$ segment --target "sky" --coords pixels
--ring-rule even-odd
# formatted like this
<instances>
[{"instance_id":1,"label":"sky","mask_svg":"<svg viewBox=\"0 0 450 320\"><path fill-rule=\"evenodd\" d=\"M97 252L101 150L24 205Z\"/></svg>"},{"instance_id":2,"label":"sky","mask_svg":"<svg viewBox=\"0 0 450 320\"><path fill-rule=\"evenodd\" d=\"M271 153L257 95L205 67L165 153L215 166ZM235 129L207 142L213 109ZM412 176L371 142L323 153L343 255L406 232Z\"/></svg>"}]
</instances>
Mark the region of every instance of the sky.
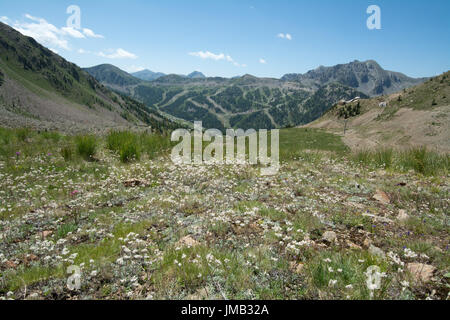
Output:
<instances>
[{"instance_id":1,"label":"sky","mask_svg":"<svg viewBox=\"0 0 450 320\"><path fill-rule=\"evenodd\" d=\"M263 77L280 77L287 73L304 73L321 65L328 66L359 60L375 60L385 69L404 73L413 77L434 76L450 70L450 0L374 0L370 1L360 0L228 0L224 1L208 0L157 0L70 0L18 0L0 2L0 21L8 24L81 67L89 67L105 63L113 64L129 72L145 69L163 73L187 74L195 70L210 76L230 77L247 74ZM380 8L380 29L368 29L367 22L374 12L366 13L371 4ZM73 20L67 21L73 14L67 14L67 8L72 5L79 6L81 15L80 24Z\"/></svg>"}]
</instances>

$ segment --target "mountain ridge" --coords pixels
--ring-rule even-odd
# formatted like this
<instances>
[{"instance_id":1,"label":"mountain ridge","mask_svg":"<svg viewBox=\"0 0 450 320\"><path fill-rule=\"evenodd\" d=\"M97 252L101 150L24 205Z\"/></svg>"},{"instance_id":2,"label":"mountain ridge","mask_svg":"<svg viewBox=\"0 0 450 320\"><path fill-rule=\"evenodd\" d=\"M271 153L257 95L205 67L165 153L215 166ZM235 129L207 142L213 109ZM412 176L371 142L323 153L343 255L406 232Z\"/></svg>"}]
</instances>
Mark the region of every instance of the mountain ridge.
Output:
<instances>
[{"instance_id":1,"label":"mountain ridge","mask_svg":"<svg viewBox=\"0 0 450 320\"><path fill-rule=\"evenodd\" d=\"M130 74L135 77L145 81L152 81L157 79L166 75L166 74L159 72L154 72L150 70L147 69L136 72Z\"/></svg>"},{"instance_id":2,"label":"mountain ridge","mask_svg":"<svg viewBox=\"0 0 450 320\"><path fill-rule=\"evenodd\" d=\"M329 67L321 66L304 74L293 73L284 75L281 80L297 82L310 86L322 86L329 83L338 82L353 88L370 96L374 96L386 94L390 94L420 83L428 78L412 78L398 72L390 71L383 69L374 59L361 62L357 60L346 64L340 64Z\"/></svg>"},{"instance_id":3,"label":"mountain ridge","mask_svg":"<svg viewBox=\"0 0 450 320\"><path fill-rule=\"evenodd\" d=\"M102 130L113 127L150 126L160 129L170 125L170 121L157 111L134 100L125 95L121 95L112 91L97 81L94 77L50 50L37 43L33 38L25 36L6 24L0 23L0 68L1 72L0 101L0 123L9 126L34 126L38 127L43 124L50 127L56 127L64 131L74 131L89 130L95 128Z\"/></svg>"},{"instance_id":4,"label":"mountain ridge","mask_svg":"<svg viewBox=\"0 0 450 320\"><path fill-rule=\"evenodd\" d=\"M271 129L305 124L310 121L314 121L341 99L351 99L357 97L366 98L401 90L424 81L426 79L414 79L399 73L385 70L375 61L369 60L364 62L354 61L348 64L326 67L322 66L306 73L286 75L282 79L268 78L261 78L248 74L235 78L205 77L189 77L173 74L163 76L150 82L142 82L136 85L120 86L103 81L105 85L125 93L149 106L153 106L162 112L187 121L205 120L207 126L217 126L223 128L240 126Z\"/></svg>"},{"instance_id":5,"label":"mountain ridge","mask_svg":"<svg viewBox=\"0 0 450 320\"><path fill-rule=\"evenodd\" d=\"M389 95L373 97L369 99L363 99L356 102L336 104L321 117L305 127L320 128L335 134L342 135L345 143L353 149L359 149L376 148L380 145L388 147L407 149L412 147L425 146L438 152L450 152L450 97L450 71L417 85Z\"/></svg>"}]
</instances>

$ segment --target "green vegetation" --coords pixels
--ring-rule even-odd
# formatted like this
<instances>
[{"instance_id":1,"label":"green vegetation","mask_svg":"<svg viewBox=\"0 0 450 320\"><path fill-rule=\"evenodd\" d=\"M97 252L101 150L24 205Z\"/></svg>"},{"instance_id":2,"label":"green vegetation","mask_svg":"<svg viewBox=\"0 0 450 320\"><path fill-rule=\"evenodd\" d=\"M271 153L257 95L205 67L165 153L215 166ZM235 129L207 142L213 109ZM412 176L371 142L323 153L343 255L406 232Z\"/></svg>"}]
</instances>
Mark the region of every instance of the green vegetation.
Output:
<instances>
[{"instance_id":1,"label":"green vegetation","mask_svg":"<svg viewBox=\"0 0 450 320\"><path fill-rule=\"evenodd\" d=\"M2 24L0 28L0 87L5 74L14 81L41 97L54 99L53 93L70 101L95 110L105 109L112 112L116 112L132 124L136 124L140 121L161 132L178 125L171 122L150 105L148 106L135 101L128 97L112 91L103 86L93 77L75 65L65 60L39 44L32 38L23 36L9 26ZM130 84L132 80L139 84L138 79L128 75L128 81L122 84ZM118 70L110 73L113 77ZM16 107L13 102L13 109Z\"/></svg>"},{"instance_id":2,"label":"green vegetation","mask_svg":"<svg viewBox=\"0 0 450 320\"><path fill-rule=\"evenodd\" d=\"M367 300L371 299L370 292L366 285L367 277L365 273L370 266L376 266L380 267L380 272L387 272L389 267L386 262L371 255L366 253L358 252L343 253L339 252L324 252L310 260L307 266L311 279L311 288L327 291L326 296L340 296L340 299L348 299ZM389 282L385 281L384 285L381 289L376 291L377 296L372 298L379 299L386 298L387 290Z\"/></svg>"},{"instance_id":3,"label":"green vegetation","mask_svg":"<svg viewBox=\"0 0 450 320\"><path fill-rule=\"evenodd\" d=\"M94 156L97 149L97 141L95 136L89 135L80 135L82 136L77 136L75 139L77 154L83 158L88 161L92 161L94 160Z\"/></svg>"},{"instance_id":4,"label":"green vegetation","mask_svg":"<svg viewBox=\"0 0 450 320\"><path fill-rule=\"evenodd\" d=\"M357 152L352 155L352 159L356 162L368 166L387 169L390 168L405 172L409 170L413 170L418 173L429 176L450 172L450 156L446 154L439 154L433 151L429 151L424 147L419 148L414 148L404 151L396 151L387 148L374 151L363 150Z\"/></svg>"},{"instance_id":5,"label":"green vegetation","mask_svg":"<svg viewBox=\"0 0 450 320\"><path fill-rule=\"evenodd\" d=\"M66 162L72 160L73 158L73 151L72 146L65 146L61 148L61 154Z\"/></svg>"},{"instance_id":6,"label":"green vegetation","mask_svg":"<svg viewBox=\"0 0 450 320\"><path fill-rule=\"evenodd\" d=\"M347 104L338 108L338 114L340 118L349 119L349 118L357 116L361 114L361 105L359 101L358 101L356 105L354 104Z\"/></svg>"},{"instance_id":7,"label":"green vegetation","mask_svg":"<svg viewBox=\"0 0 450 320\"><path fill-rule=\"evenodd\" d=\"M167 136L163 136L155 134L138 133L127 131L112 131L107 135L106 140L107 148L110 150L119 154L121 161L125 163L136 160L139 160L142 152L146 153L149 158L153 158L162 152L167 151L172 144Z\"/></svg>"},{"instance_id":8,"label":"green vegetation","mask_svg":"<svg viewBox=\"0 0 450 320\"><path fill-rule=\"evenodd\" d=\"M426 261L439 269L435 276L448 273L449 262L442 239L446 239L448 232L448 182L442 172L426 168L449 166L427 151L413 150L404 154L390 149L355 154L356 164L339 137L319 130L290 128L281 131L281 153L283 164L277 176L262 177L258 166L221 166L200 170L174 166L165 156L172 145L167 136L135 131L112 131L104 136L68 136L52 132L23 129L0 129L0 196L1 237L0 295L18 299L35 293L45 299L83 298L88 297L99 299L152 297L156 299L371 299L371 294L366 285L366 268L375 265L384 273L381 289L372 292L375 299L423 298L428 296L431 286L437 292L435 298L445 298L445 282L422 283L413 281L406 269L407 263L417 261L404 256L405 247L428 257ZM82 288L76 292L67 293L67 268L71 265L81 266L83 274ZM391 197L391 204L382 205L372 198L374 191L381 188ZM385 258L369 253L366 240L383 249ZM403 273L389 256L397 254L405 264ZM400 208L407 210L408 218L398 222L395 216ZM323 240L325 232L334 230L337 242ZM384 168L389 172L381 176L372 174L375 168ZM365 213L393 221L385 225ZM403 160L411 170L430 172L430 176L400 167ZM92 144L99 161L92 161ZM405 186L395 186L405 180Z\"/></svg>"},{"instance_id":9,"label":"green vegetation","mask_svg":"<svg viewBox=\"0 0 450 320\"><path fill-rule=\"evenodd\" d=\"M378 120L391 119L400 108L411 108L417 110L428 110L444 106L448 106L450 103L449 96L450 98L450 72L447 72L442 75L432 78L428 81L418 86L407 89L403 92L403 94L393 101L391 101L389 107L385 109L378 119Z\"/></svg>"},{"instance_id":10,"label":"green vegetation","mask_svg":"<svg viewBox=\"0 0 450 320\"><path fill-rule=\"evenodd\" d=\"M303 157L308 155L304 152L308 150L312 151L316 150L325 151L329 151L341 155L350 150L346 147L339 136L316 129L290 128L292 129L285 129L280 131L280 159L284 161L295 159L301 156Z\"/></svg>"}]
</instances>

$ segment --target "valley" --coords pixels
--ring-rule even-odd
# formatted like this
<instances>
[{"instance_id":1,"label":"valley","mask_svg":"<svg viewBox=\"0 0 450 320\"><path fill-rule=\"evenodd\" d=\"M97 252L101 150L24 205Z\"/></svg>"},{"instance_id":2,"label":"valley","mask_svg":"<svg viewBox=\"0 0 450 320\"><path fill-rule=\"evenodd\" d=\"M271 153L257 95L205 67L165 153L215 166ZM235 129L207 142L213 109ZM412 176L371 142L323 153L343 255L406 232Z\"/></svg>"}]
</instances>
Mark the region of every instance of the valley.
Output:
<instances>
[{"instance_id":1,"label":"valley","mask_svg":"<svg viewBox=\"0 0 450 320\"><path fill-rule=\"evenodd\" d=\"M248 75L232 79L220 78L192 78L175 75L164 75L152 81L143 81L111 65L102 65L85 70L106 86L138 100L148 106L153 106L162 112L187 121L203 120L205 127L222 129L229 128L242 128L271 129L304 125L317 119L341 98L347 100L357 97L367 98L375 95L394 92L425 81L425 79L413 79L401 74L385 71L375 61L355 62L330 68L321 67L304 75L290 74L280 79L260 78Z\"/></svg>"},{"instance_id":2,"label":"valley","mask_svg":"<svg viewBox=\"0 0 450 320\"><path fill-rule=\"evenodd\" d=\"M186 76L142 71L131 75L109 63L83 69L8 26L0 22L0 300L291 300L450 300L450 195L450 72L433 77L413 79L397 72L387 71L373 60L318 68L303 74L288 74L279 79L246 75L234 78L206 77L198 70ZM175 144L170 135L177 128L191 129L193 121L203 121L203 128L279 129L280 170L272 176L261 175L261 164L180 164L172 162L171 153ZM368 272L375 268L379 286L367 286Z\"/></svg>"}]
</instances>

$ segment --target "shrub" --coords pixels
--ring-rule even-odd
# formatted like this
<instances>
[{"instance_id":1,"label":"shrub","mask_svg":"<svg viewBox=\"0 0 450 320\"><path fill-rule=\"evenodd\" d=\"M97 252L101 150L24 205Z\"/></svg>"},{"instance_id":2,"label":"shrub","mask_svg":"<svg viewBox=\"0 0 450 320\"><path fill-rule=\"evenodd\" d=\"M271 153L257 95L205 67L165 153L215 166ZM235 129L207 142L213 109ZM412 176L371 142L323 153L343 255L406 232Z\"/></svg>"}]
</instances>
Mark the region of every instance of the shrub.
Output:
<instances>
[{"instance_id":1,"label":"shrub","mask_svg":"<svg viewBox=\"0 0 450 320\"><path fill-rule=\"evenodd\" d=\"M2 145L6 145L12 142L13 138L14 138L13 133L10 129L0 128L0 141Z\"/></svg>"},{"instance_id":2,"label":"shrub","mask_svg":"<svg viewBox=\"0 0 450 320\"><path fill-rule=\"evenodd\" d=\"M127 131L112 131L108 134L107 139L107 148L112 151L120 153L121 149L128 143L131 141L137 142L137 135L131 132Z\"/></svg>"},{"instance_id":3,"label":"shrub","mask_svg":"<svg viewBox=\"0 0 450 320\"><path fill-rule=\"evenodd\" d=\"M76 141L77 151L78 155L88 161L92 161L97 147L97 142L95 137L90 135L86 135L84 136L80 136L76 137Z\"/></svg>"},{"instance_id":4,"label":"shrub","mask_svg":"<svg viewBox=\"0 0 450 320\"><path fill-rule=\"evenodd\" d=\"M442 171L448 171L450 166L450 155L441 155L435 152L429 151L424 147L418 147L420 148L415 148L405 151L400 154L400 164L403 169L412 169L416 172L425 175L434 175Z\"/></svg>"},{"instance_id":5,"label":"shrub","mask_svg":"<svg viewBox=\"0 0 450 320\"><path fill-rule=\"evenodd\" d=\"M59 142L61 140L62 136L57 132L44 132L41 134L45 139L50 140L51 140L55 143Z\"/></svg>"},{"instance_id":6,"label":"shrub","mask_svg":"<svg viewBox=\"0 0 450 320\"><path fill-rule=\"evenodd\" d=\"M371 156L371 152L367 150L361 150L357 152L353 156L353 160L358 163L361 164L368 165L370 164L372 160Z\"/></svg>"},{"instance_id":7,"label":"shrub","mask_svg":"<svg viewBox=\"0 0 450 320\"><path fill-rule=\"evenodd\" d=\"M73 150L70 146L66 146L61 149L61 154L65 160L66 162L72 160L73 156Z\"/></svg>"},{"instance_id":8,"label":"shrub","mask_svg":"<svg viewBox=\"0 0 450 320\"><path fill-rule=\"evenodd\" d=\"M32 133L30 129L26 128L16 129L16 135L18 139L18 140L23 142L30 138Z\"/></svg>"},{"instance_id":9,"label":"shrub","mask_svg":"<svg viewBox=\"0 0 450 320\"><path fill-rule=\"evenodd\" d=\"M155 134L142 134L140 138L143 149L151 159L156 157L157 155L171 147L171 143L168 137L163 136Z\"/></svg>"},{"instance_id":10,"label":"shrub","mask_svg":"<svg viewBox=\"0 0 450 320\"><path fill-rule=\"evenodd\" d=\"M121 146L120 151L120 159L123 163L127 163L135 160L139 160L140 156L139 148L136 142L134 141L129 141L124 144L126 145Z\"/></svg>"},{"instance_id":11,"label":"shrub","mask_svg":"<svg viewBox=\"0 0 450 320\"><path fill-rule=\"evenodd\" d=\"M123 163L127 163L135 160L139 160L140 156L140 141L139 136L135 133L127 131L113 131L108 134L107 139L107 146L110 150L119 154L120 159Z\"/></svg>"},{"instance_id":12,"label":"shrub","mask_svg":"<svg viewBox=\"0 0 450 320\"><path fill-rule=\"evenodd\" d=\"M382 149L375 152L374 157L375 164L378 166L386 168L390 168L392 166L393 158L393 150L388 148L384 148L386 149Z\"/></svg>"}]
</instances>

